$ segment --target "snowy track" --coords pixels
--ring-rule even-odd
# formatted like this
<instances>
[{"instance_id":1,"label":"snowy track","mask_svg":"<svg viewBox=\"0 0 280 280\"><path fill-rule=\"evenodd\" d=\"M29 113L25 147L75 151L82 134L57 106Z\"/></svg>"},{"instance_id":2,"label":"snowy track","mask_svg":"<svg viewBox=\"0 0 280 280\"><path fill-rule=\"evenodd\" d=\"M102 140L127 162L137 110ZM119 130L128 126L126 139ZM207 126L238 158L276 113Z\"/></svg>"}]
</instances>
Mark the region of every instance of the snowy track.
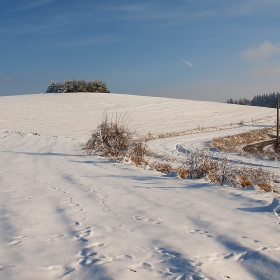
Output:
<instances>
[{"instance_id":1,"label":"snowy track","mask_svg":"<svg viewBox=\"0 0 280 280\"><path fill-rule=\"evenodd\" d=\"M132 166L122 165L108 162L93 156L87 157L81 154L80 143L67 139L8 133L0 133L0 183L0 215L0 279L102 279L225 279L279 279L279 255L280 251L279 234L279 217L275 211L279 204L277 199L272 200L271 194L259 194L252 190L244 191L208 185L202 181L192 181L169 178L153 171L138 169Z\"/></svg>"},{"instance_id":2,"label":"snowy track","mask_svg":"<svg viewBox=\"0 0 280 280\"><path fill-rule=\"evenodd\" d=\"M186 150L193 150L197 148L204 148L208 142L213 140L213 138L224 137L230 135L247 132L251 130L265 128L269 127L273 127L273 122L267 122L265 123L255 124L237 127L238 128L227 129L223 129L215 131L195 133L182 136L159 139L149 141L149 148L154 151L160 154L165 154L171 156L178 147L181 147Z\"/></svg>"}]
</instances>

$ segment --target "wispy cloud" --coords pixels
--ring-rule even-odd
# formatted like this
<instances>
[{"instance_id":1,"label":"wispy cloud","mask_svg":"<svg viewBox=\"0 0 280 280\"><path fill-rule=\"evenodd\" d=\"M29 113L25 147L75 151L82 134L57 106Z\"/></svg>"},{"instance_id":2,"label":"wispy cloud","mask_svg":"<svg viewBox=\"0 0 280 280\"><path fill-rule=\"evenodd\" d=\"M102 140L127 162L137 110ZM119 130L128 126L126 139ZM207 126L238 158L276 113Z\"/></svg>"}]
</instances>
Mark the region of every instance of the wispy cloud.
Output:
<instances>
[{"instance_id":1,"label":"wispy cloud","mask_svg":"<svg viewBox=\"0 0 280 280\"><path fill-rule=\"evenodd\" d=\"M254 0L236 1L233 3L228 3L223 0L215 0L215 7L206 0L203 4L194 2L192 3L186 3L182 5L164 5L159 1L144 1L140 4L130 4L122 5L114 4L116 5L106 6L106 10L118 11L117 15L123 19L136 20L170 20L178 22L192 21L204 19L227 18L233 18L253 16L259 14L269 15L271 17L279 14L275 12L280 9L280 4L278 0Z\"/></svg>"},{"instance_id":2,"label":"wispy cloud","mask_svg":"<svg viewBox=\"0 0 280 280\"><path fill-rule=\"evenodd\" d=\"M10 35L10 34L14 35L25 34L45 33L54 34L61 32L65 28L71 26L76 26L85 22L80 13L70 12L66 12L63 14L55 15L51 15L47 18L43 18L42 21L34 23L35 22L29 21L23 22L19 20L17 21L15 20L13 24L10 24L6 26L0 27L0 34L6 35Z\"/></svg>"},{"instance_id":3,"label":"wispy cloud","mask_svg":"<svg viewBox=\"0 0 280 280\"><path fill-rule=\"evenodd\" d=\"M194 67L193 64L192 64L188 61L184 60L182 61L188 65L188 66L193 67Z\"/></svg>"},{"instance_id":4,"label":"wispy cloud","mask_svg":"<svg viewBox=\"0 0 280 280\"><path fill-rule=\"evenodd\" d=\"M280 53L280 47L272 44L271 42L267 41L266 41L258 47L253 47L249 49L242 52L241 53L242 57L248 59L264 59L274 55Z\"/></svg>"},{"instance_id":5,"label":"wispy cloud","mask_svg":"<svg viewBox=\"0 0 280 280\"><path fill-rule=\"evenodd\" d=\"M55 0L41 0L39 1L35 1L28 3L24 4L26 5L20 6L18 8L14 9L14 11L18 11L29 10L37 7L40 6L51 3Z\"/></svg>"},{"instance_id":6,"label":"wispy cloud","mask_svg":"<svg viewBox=\"0 0 280 280\"><path fill-rule=\"evenodd\" d=\"M166 10L164 6L155 4L155 3L146 2L146 3L139 4L117 5L110 6L105 8L105 10L118 11L117 15L119 15L122 19L135 20L150 20L171 19L179 15L176 11Z\"/></svg>"}]
</instances>

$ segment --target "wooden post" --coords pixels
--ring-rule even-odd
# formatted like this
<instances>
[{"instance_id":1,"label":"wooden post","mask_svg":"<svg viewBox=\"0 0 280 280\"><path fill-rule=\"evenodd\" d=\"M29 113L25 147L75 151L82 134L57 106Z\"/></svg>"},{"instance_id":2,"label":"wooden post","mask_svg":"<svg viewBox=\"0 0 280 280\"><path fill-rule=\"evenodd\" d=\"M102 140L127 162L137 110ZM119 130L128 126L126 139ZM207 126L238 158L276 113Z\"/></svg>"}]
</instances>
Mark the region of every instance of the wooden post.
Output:
<instances>
[{"instance_id":1,"label":"wooden post","mask_svg":"<svg viewBox=\"0 0 280 280\"><path fill-rule=\"evenodd\" d=\"M277 122L276 126L277 132L277 147L278 149L280 144L279 129L279 118L280 102L280 98L277 98Z\"/></svg>"}]
</instances>

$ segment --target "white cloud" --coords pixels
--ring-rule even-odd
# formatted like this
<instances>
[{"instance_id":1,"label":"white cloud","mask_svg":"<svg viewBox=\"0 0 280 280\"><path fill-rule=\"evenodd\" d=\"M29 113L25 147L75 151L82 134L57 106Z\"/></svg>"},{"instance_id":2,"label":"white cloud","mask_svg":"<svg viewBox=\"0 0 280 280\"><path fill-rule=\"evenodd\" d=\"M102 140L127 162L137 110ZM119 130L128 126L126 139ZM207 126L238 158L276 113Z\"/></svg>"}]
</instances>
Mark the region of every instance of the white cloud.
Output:
<instances>
[{"instance_id":1,"label":"white cloud","mask_svg":"<svg viewBox=\"0 0 280 280\"><path fill-rule=\"evenodd\" d=\"M194 67L190 62L186 61L183 60L183 62L190 66L190 67Z\"/></svg>"},{"instance_id":2,"label":"white cloud","mask_svg":"<svg viewBox=\"0 0 280 280\"><path fill-rule=\"evenodd\" d=\"M262 14L266 17L278 17L278 13L280 6L279 0L251 0L235 1L215 0L215 5L213 5L212 1L184 1L187 2L193 2L191 3L186 3L178 5L176 4L165 5L160 2L162 1L147 1L143 0L140 4L126 4L122 5L118 4L110 5L106 5L106 10L110 10L117 11L116 15L123 19L128 20L164 20L171 21L170 24L174 25L187 22L199 20L199 21L208 19L221 19L236 18L254 16Z\"/></svg>"},{"instance_id":3,"label":"white cloud","mask_svg":"<svg viewBox=\"0 0 280 280\"><path fill-rule=\"evenodd\" d=\"M280 47L272 44L271 42L267 41L264 42L264 43L257 48L252 47L252 48L249 49L242 52L241 54L243 58L256 59L262 59L267 58L275 54L276 54L280 53Z\"/></svg>"}]
</instances>

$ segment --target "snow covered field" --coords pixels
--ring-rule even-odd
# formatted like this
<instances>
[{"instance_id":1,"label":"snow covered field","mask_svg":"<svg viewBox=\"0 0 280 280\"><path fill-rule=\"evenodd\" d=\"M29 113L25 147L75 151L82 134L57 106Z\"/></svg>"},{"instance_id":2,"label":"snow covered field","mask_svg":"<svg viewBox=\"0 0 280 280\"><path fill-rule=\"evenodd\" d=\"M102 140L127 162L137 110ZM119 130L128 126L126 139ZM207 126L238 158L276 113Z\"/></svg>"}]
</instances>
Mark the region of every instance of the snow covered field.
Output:
<instances>
[{"instance_id":1,"label":"snow covered field","mask_svg":"<svg viewBox=\"0 0 280 280\"><path fill-rule=\"evenodd\" d=\"M214 137L231 134L260 127L274 125L275 109L251 107L208 102L110 94L77 93L73 94L46 94L0 97L0 279L194 279L280 279L280 218L280 202L277 194L259 192L252 188L246 190L210 185L203 180L183 180L150 170L145 170L125 164L114 163L97 156L86 156L81 150L83 143L89 138L91 131L100 123L104 109L119 109L132 112L132 125L139 128L139 134L154 134L187 131L199 127L217 127L212 131L150 141L148 147L162 154L171 154L178 147L189 149L202 146ZM241 159L248 164L272 169L279 176L279 162L234 155L228 157ZM239 121L243 121L249 125L238 126ZM236 128L219 130L228 126Z\"/></svg>"}]
</instances>

